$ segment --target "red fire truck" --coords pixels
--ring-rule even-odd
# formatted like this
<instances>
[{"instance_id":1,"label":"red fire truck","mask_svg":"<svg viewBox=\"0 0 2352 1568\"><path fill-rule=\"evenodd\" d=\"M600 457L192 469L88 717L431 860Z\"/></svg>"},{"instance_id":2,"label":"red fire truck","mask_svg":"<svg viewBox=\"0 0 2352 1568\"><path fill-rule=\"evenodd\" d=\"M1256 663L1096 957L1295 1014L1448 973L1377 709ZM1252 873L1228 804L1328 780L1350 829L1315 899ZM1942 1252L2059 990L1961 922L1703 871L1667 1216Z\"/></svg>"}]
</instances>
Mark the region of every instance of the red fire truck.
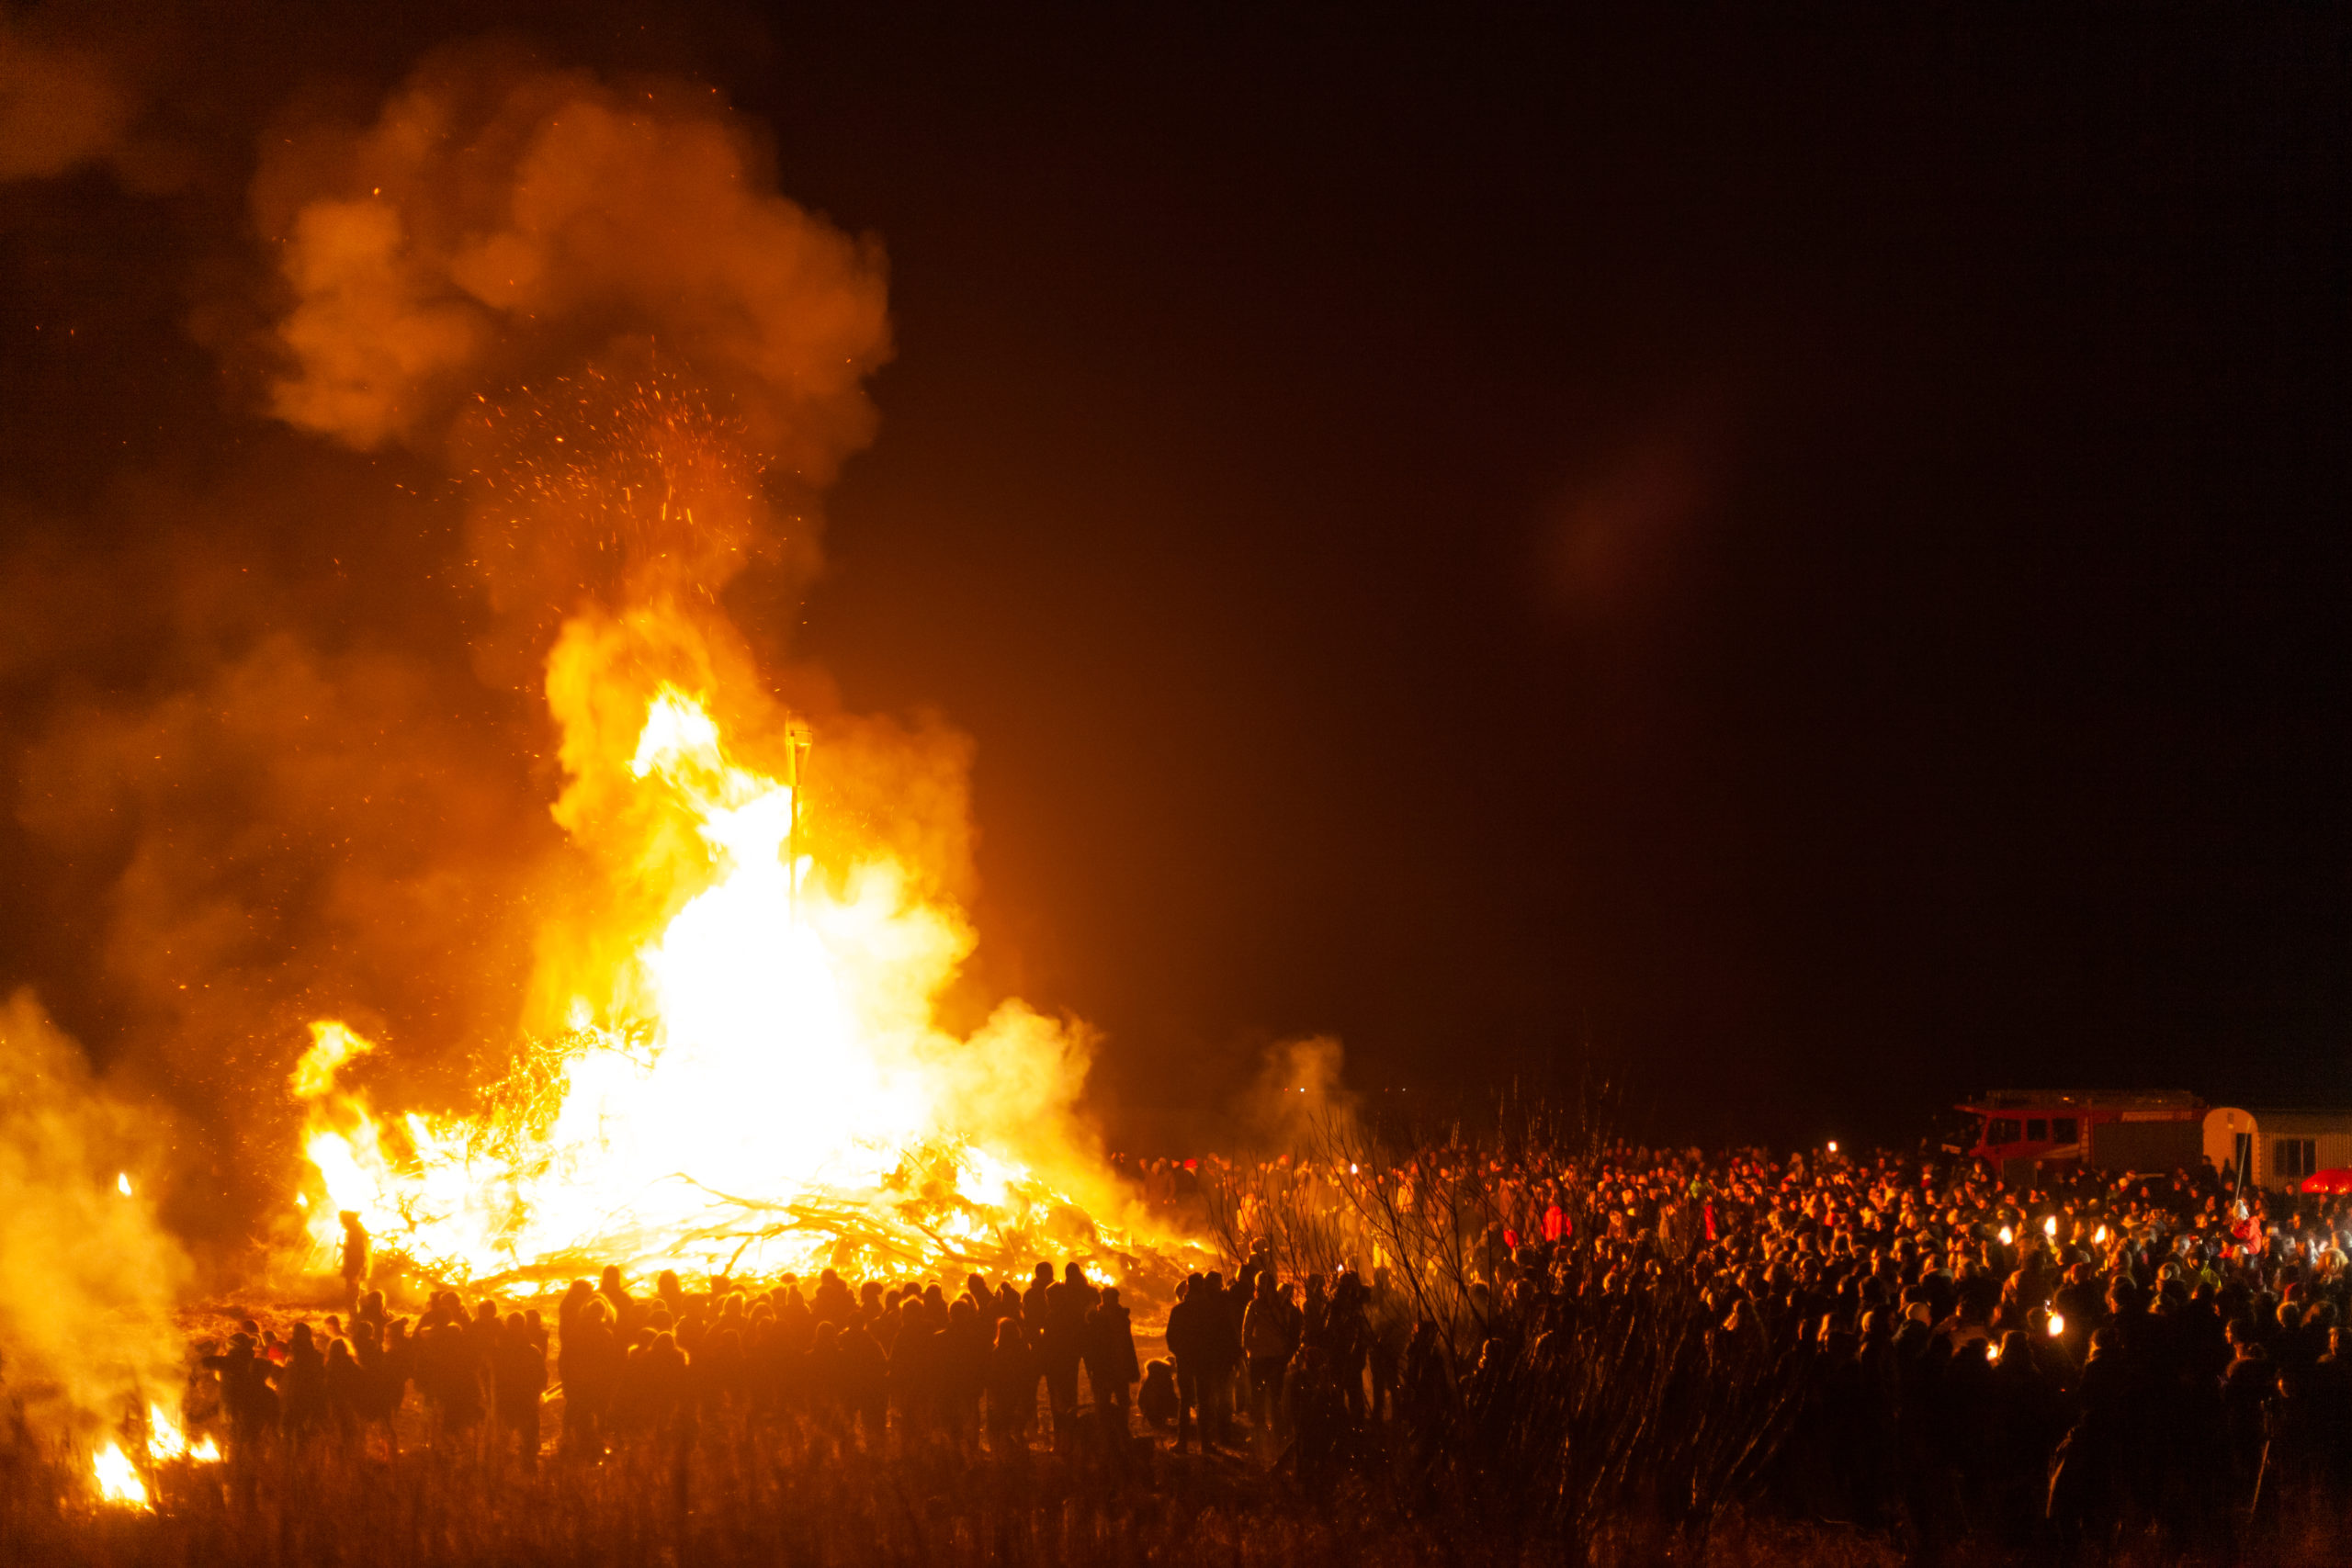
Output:
<instances>
[{"instance_id":1,"label":"red fire truck","mask_svg":"<svg viewBox=\"0 0 2352 1568\"><path fill-rule=\"evenodd\" d=\"M1956 1109L1980 1119L1979 1137L1970 1155L2000 1165L2006 1180L2025 1176L2035 1161L2078 1161L2104 1170L2156 1172L2197 1168L2203 1158L2204 1101L2187 1091L1996 1090Z\"/></svg>"}]
</instances>

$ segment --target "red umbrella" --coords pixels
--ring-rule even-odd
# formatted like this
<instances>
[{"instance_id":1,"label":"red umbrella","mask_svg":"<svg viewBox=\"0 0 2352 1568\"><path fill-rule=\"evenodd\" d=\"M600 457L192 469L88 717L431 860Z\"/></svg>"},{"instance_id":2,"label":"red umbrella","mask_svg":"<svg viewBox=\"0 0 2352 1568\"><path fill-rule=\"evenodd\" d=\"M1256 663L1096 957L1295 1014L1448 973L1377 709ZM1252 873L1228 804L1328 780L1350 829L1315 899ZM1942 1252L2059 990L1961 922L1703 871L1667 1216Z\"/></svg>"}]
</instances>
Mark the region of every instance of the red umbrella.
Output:
<instances>
[{"instance_id":1,"label":"red umbrella","mask_svg":"<svg viewBox=\"0 0 2352 1568\"><path fill-rule=\"evenodd\" d=\"M2352 1168L2335 1168L2318 1171L2301 1179L2297 1190L2301 1194L2333 1196L2352 1193Z\"/></svg>"}]
</instances>

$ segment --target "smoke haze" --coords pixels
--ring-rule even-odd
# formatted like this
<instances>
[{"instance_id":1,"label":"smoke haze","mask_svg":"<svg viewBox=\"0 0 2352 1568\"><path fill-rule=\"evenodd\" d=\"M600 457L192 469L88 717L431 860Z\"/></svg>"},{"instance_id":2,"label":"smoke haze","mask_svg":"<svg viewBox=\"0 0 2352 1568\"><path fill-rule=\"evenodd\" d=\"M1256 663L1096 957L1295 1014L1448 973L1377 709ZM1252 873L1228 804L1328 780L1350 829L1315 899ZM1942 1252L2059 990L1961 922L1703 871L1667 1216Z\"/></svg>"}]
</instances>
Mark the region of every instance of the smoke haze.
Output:
<instances>
[{"instance_id":1,"label":"smoke haze","mask_svg":"<svg viewBox=\"0 0 2352 1568\"><path fill-rule=\"evenodd\" d=\"M130 116L130 104L96 51L41 39L12 18L0 17L0 179L51 176L113 150Z\"/></svg>"},{"instance_id":2,"label":"smoke haze","mask_svg":"<svg viewBox=\"0 0 2352 1568\"><path fill-rule=\"evenodd\" d=\"M667 81L609 88L583 73L545 71L496 48L446 51L419 69L364 130L333 123L296 127L266 152L253 188L255 229L277 252L290 301L274 330L285 367L270 385L271 410L290 423L364 448L438 436L448 411L486 388L512 386L596 355L609 343L650 335L689 365L705 393L725 399L774 466L812 491L829 482L841 458L870 439L874 416L861 383L889 352L879 249L850 237L775 193L758 147L710 91Z\"/></svg>"},{"instance_id":3,"label":"smoke haze","mask_svg":"<svg viewBox=\"0 0 2352 1568\"><path fill-rule=\"evenodd\" d=\"M310 1020L330 1011L389 1043L363 1069L380 1101L449 1105L562 1000L549 930L609 917L625 875L564 839L597 813L549 715L543 664L561 636L605 639L673 607L672 655L738 692L747 735L794 709L826 725L828 807L843 831L916 840L942 890L970 882L967 740L938 725L843 716L821 671L762 666L718 601L748 570L793 593L820 570L818 494L875 427L864 380L890 353L882 254L779 195L761 136L706 87L549 67L508 40L446 47L356 112L349 91L288 90L236 147L187 98L137 85L171 75L170 27L35 30L11 21L0 36L0 178L35 216L65 181L125 222L168 226L159 254L180 274L118 320L75 315L24 290L35 331L59 333L55 389L28 386L28 405L119 411L85 358L91 340L162 338L145 367L126 352L119 394L161 376L189 426L108 476L26 474L0 551L0 737L12 764L15 880L53 917L0 984L36 977L85 1024L97 1054L186 1117L189 1136L156 1185L160 1213L233 1278L282 1233L297 1115L284 1085ZM131 166L183 173L173 197ZM90 220L56 210L60 242Z\"/></svg>"},{"instance_id":4,"label":"smoke haze","mask_svg":"<svg viewBox=\"0 0 2352 1568\"><path fill-rule=\"evenodd\" d=\"M165 1128L152 1107L129 1104L91 1076L77 1045L59 1033L30 994L21 989L0 1005L0 1345L7 1389L39 1429L53 1433L78 1419L113 1421L151 1396L175 1400L183 1353L173 1314L189 1269L180 1247L160 1226L146 1188Z\"/></svg>"}]
</instances>

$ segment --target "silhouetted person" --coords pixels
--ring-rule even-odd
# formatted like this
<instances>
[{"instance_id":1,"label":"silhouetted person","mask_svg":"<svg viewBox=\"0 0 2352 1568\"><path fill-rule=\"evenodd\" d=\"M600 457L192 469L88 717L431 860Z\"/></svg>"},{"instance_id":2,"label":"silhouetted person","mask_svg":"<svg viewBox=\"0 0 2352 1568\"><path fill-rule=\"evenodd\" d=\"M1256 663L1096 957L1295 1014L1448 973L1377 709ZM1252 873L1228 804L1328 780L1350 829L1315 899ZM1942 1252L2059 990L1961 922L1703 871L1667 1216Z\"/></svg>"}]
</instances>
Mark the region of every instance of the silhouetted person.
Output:
<instances>
[{"instance_id":1,"label":"silhouetted person","mask_svg":"<svg viewBox=\"0 0 2352 1568\"><path fill-rule=\"evenodd\" d=\"M369 1379L355 1357L351 1345L339 1338L329 1344L323 1370L323 1387L326 1426L341 1444L348 1448L360 1433L369 1399Z\"/></svg>"},{"instance_id":2,"label":"silhouetted person","mask_svg":"<svg viewBox=\"0 0 2352 1568\"><path fill-rule=\"evenodd\" d=\"M1034 1268L1031 1283L1021 1297L1021 1314L1034 1348L1036 1340L1044 1329L1046 1305L1055 1281L1053 1268L1049 1262L1040 1260Z\"/></svg>"},{"instance_id":3,"label":"silhouetted person","mask_svg":"<svg viewBox=\"0 0 2352 1568\"><path fill-rule=\"evenodd\" d=\"M942 1413L944 1373L944 1306L939 1308L943 1326L933 1327L932 1300L911 1294L901 1301L898 1314L899 1325L891 1347L888 1367L890 1402L897 1412L902 1432L908 1438L922 1438L938 1428Z\"/></svg>"},{"instance_id":4,"label":"silhouetted person","mask_svg":"<svg viewBox=\"0 0 2352 1568\"><path fill-rule=\"evenodd\" d=\"M1020 1318L1009 1316L1000 1319L988 1366L987 1398L987 1423L991 1450L1001 1454L1024 1447L1035 1418L1038 1379L1035 1362Z\"/></svg>"},{"instance_id":5,"label":"silhouetted person","mask_svg":"<svg viewBox=\"0 0 2352 1568\"><path fill-rule=\"evenodd\" d=\"M969 1293L950 1306L947 1328L939 1336L940 1380L943 1421L959 1447L968 1447L977 1436L981 1407L988 1385L991 1337L996 1320L992 1315L984 1320L976 1299Z\"/></svg>"},{"instance_id":6,"label":"silhouetted person","mask_svg":"<svg viewBox=\"0 0 2352 1568\"><path fill-rule=\"evenodd\" d=\"M2231 1324L2228 1335L2236 1353L2222 1380L2222 1404L2232 1472L2240 1499L2253 1495L2267 1437L2267 1408L2278 1392L2278 1371L2266 1347L2255 1340L2250 1325L2241 1321Z\"/></svg>"},{"instance_id":7,"label":"silhouetted person","mask_svg":"<svg viewBox=\"0 0 2352 1568\"><path fill-rule=\"evenodd\" d=\"M1225 1292L1221 1272L1211 1271L1195 1295L1201 1298L1199 1322L1202 1333L1195 1353L1201 1364L1198 1395L1204 1443L1230 1443L1234 1382L1243 1358L1241 1318L1243 1303Z\"/></svg>"},{"instance_id":8,"label":"silhouetted person","mask_svg":"<svg viewBox=\"0 0 2352 1568\"><path fill-rule=\"evenodd\" d=\"M602 1269L596 1293L606 1301L616 1332L623 1331L626 1321L626 1314L632 1302L617 1267L608 1265Z\"/></svg>"},{"instance_id":9,"label":"silhouetted person","mask_svg":"<svg viewBox=\"0 0 2352 1568\"><path fill-rule=\"evenodd\" d=\"M308 1323L298 1323L291 1333L288 1359L278 1378L282 1422L291 1436L307 1437L322 1428L327 1415L325 1359Z\"/></svg>"},{"instance_id":10,"label":"silhouetted person","mask_svg":"<svg viewBox=\"0 0 2352 1568\"><path fill-rule=\"evenodd\" d=\"M1449 1429L1454 1397L1453 1381L1447 1366L1445 1348L1433 1321L1424 1318L1416 1325L1408 1340L1404 1359L1401 1392L1406 1422L1416 1446L1427 1459Z\"/></svg>"},{"instance_id":11,"label":"silhouetted person","mask_svg":"<svg viewBox=\"0 0 2352 1568\"><path fill-rule=\"evenodd\" d=\"M880 1452L886 1436L888 1398L888 1357L865 1321L854 1321L839 1334L843 1396L869 1450Z\"/></svg>"},{"instance_id":12,"label":"silhouetted person","mask_svg":"<svg viewBox=\"0 0 2352 1568\"><path fill-rule=\"evenodd\" d=\"M1164 1358L1154 1359L1146 1366L1137 1402L1139 1413L1148 1426L1163 1433L1173 1429L1178 1422L1181 1405L1174 1362Z\"/></svg>"},{"instance_id":13,"label":"silhouetted person","mask_svg":"<svg viewBox=\"0 0 2352 1568\"><path fill-rule=\"evenodd\" d=\"M2120 1519L2128 1458L2134 1447L2138 1389L2122 1353L2122 1337L2111 1326L2096 1329L2090 1337L2090 1357L2084 1369L2079 1392L2081 1416L2066 1438L2050 1487L2049 1515L2066 1540L2086 1540L2103 1545Z\"/></svg>"},{"instance_id":14,"label":"silhouetted person","mask_svg":"<svg viewBox=\"0 0 2352 1568\"><path fill-rule=\"evenodd\" d=\"M1295 1430L1296 1470L1301 1483L1311 1494L1319 1494L1328 1486L1335 1468L1341 1438L1347 1420L1346 1404L1328 1348L1306 1343L1296 1355L1289 1378L1291 1418Z\"/></svg>"},{"instance_id":15,"label":"silhouetted person","mask_svg":"<svg viewBox=\"0 0 2352 1568\"><path fill-rule=\"evenodd\" d=\"M1077 1403L1078 1377L1084 1353L1086 1316L1095 1303L1095 1292L1077 1261L1068 1263L1063 1280L1050 1283L1050 1269L1041 1264L1042 1279L1048 1280L1045 1293L1042 1332L1036 1335L1038 1356L1047 1387L1057 1448L1067 1447Z\"/></svg>"},{"instance_id":16,"label":"silhouetted person","mask_svg":"<svg viewBox=\"0 0 2352 1568\"><path fill-rule=\"evenodd\" d=\"M842 1346L842 1326L829 1320L817 1323L805 1362L804 1379L809 1413L820 1430L837 1439L843 1435L850 1416L850 1393Z\"/></svg>"},{"instance_id":17,"label":"silhouetted person","mask_svg":"<svg viewBox=\"0 0 2352 1568\"><path fill-rule=\"evenodd\" d=\"M796 1286L788 1284L771 1293L776 1314L774 1333L766 1352L775 1399L780 1410L804 1416L809 1408L809 1383L810 1352L819 1325Z\"/></svg>"},{"instance_id":18,"label":"silhouetted person","mask_svg":"<svg viewBox=\"0 0 2352 1568\"><path fill-rule=\"evenodd\" d=\"M446 1312L437 1311L419 1336L416 1380L442 1433L456 1437L471 1431L483 1415L481 1375L469 1326L460 1314L454 1322Z\"/></svg>"},{"instance_id":19,"label":"silhouetted person","mask_svg":"<svg viewBox=\"0 0 2352 1568\"><path fill-rule=\"evenodd\" d=\"M277 1423L278 1397L269 1385L270 1364L257 1353L254 1335L242 1331L232 1337L225 1351L203 1358L203 1364L217 1373L220 1383L222 1407L229 1419L232 1449L248 1450Z\"/></svg>"},{"instance_id":20,"label":"silhouetted person","mask_svg":"<svg viewBox=\"0 0 2352 1568\"><path fill-rule=\"evenodd\" d=\"M1204 1276L1194 1272L1179 1288L1178 1300L1170 1309L1164 1338L1174 1363L1177 1395L1176 1448L1182 1452L1193 1438L1193 1412L1200 1408L1204 1421L1207 1414L1202 1404L1202 1389L1214 1330L1207 1319L1214 1309L1209 1306Z\"/></svg>"},{"instance_id":21,"label":"silhouetted person","mask_svg":"<svg viewBox=\"0 0 2352 1568\"><path fill-rule=\"evenodd\" d=\"M821 1272L820 1282L809 1305L816 1322L845 1326L856 1314L857 1299L834 1270L828 1269Z\"/></svg>"},{"instance_id":22,"label":"silhouetted person","mask_svg":"<svg viewBox=\"0 0 2352 1568\"><path fill-rule=\"evenodd\" d=\"M1368 1330L1367 1358L1373 1383L1373 1415L1382 1418L1394 1418L1404 1355L1413 1324L1402 1293L1392 1285L1386 1267L1375 1267L1366 1305ZM1558 1233L1553 1220L1562 1213L1554 1203L1545 1219L1546 1234L1556 1241Z\"/></svg>"},{"instance_id":23,"label":"silhouetted person","mask_svg":"<svg viewBox=\"0 0 2352 1568\"><path fill-rule=\"evenodd\" d=\"M1366 1314L1367 1292L1360 1277L1351 1271L1341 1274L1336 1282L1325 1326L1324 1345L1329 1369L1350 1419L1360 1419L1364 1413L1364 1371L1371 1333Z\"/></svg>"},{"instance_id":24,"label":"silhouetted person","mask_svg":"<svg viewBox=\"0 0 2352 1568\"><path fill-rule=\"evenodd\" d=\"M1127 1434L1130 1391L1140 1373L1128 1309L1123 1305L1117 1289L1105 1286L1087 1314L1084 1328L1084 1362L1094 1402L1120 1437Z\"/></svg>"},{"instance_id":25,"label":"silhouetted person","mask_svg":"<svg viewBox=\"0 0 2352 1568\"><path fill-rule=\"evenodd\" d=\"M536 1469L540 1447L540 1406L548 1380L544 1348L522 1314L510 1314L501 1327L492 1353L497 1422L502 1450L509 1434L516 1440L526 1469Z\"/></svg>"},{"instance_id":26,"label":"silhouetted person","mask_svg":"<svg viewBox=\"0 0 2352 1568\"><path fill-rule=\"evenodd\" d=\"M341 1247L340 1269L343 1281L346 1312L356 1314L368 1269L371 1240L356 1211L341 1211L338 1215L344 1233Z\"/></svg>"},{"instance_id":27,"label":"silhouetted person","mask_svg":"<svg viewBox=\"0 0 2352 1568\"><path fill-rule=\"evenodd\" d=\"M2004 1544L2015 1548L2029 1544L2043 1505L2052 1450L2065 1424L2062 1396L2038 1367L2024 1330L2012 1328L2002 1335L1999 1356L1985 1386L1984 1419L1990 1440L1985 1470L1992 1521Z\"/></svg>"},{"instance_id":28,"label":"silhouetted person","mask_svg":"<svg viewBox=\"0 0 2352 1568\"><path fill-rule=\"evenodd\" d=\"M1244 1313L1243 1337L1250 1393L1250 1416L1261 1450L1272 1450L1273 1435L1280 1421L1286 1369L1298 1348L1304 1321L1285 1298L1271 1268L1258 1273L1256 1290Z\"/></svg>"}]
</instances>

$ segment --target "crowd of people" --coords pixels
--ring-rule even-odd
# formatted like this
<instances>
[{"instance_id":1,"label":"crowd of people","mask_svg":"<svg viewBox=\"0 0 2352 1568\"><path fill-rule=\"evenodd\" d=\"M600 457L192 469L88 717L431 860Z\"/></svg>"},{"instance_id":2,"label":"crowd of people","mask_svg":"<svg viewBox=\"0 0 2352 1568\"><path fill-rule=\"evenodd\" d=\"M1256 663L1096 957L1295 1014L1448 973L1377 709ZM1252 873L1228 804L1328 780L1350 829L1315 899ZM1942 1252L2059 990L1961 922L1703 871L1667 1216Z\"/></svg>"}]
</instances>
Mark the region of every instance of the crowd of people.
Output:
<instances>
[{"instance_id":1,"label":"crowd of people","mask_svg":"<svg viewBox=\"0 0 2352 1568\"><path fill-rule=\"evenodd\" d=\"M1712 1324L1710 1355L1785 1363L1792 1393L1766 1483L1784 1506L1809 1517L1904 1525L1926 1536L1979 1528L2014 1540L2051 1532L2078 1538L2135 1518L2184 1537L2213 1536L2283 1498L2340 1495L2352 1476L2352 1281L2343 1200L2242 1188L2213 1168L2127 1175L2064 1161L2003 1172L1945 1150L1850 1160L1829 1148L1789 1156L1619 1146L1582 1150L1429 1148L1405 1159L1210 1161L1198 1179L1200 1213L1244 1234L1266 1229L1342 1256L1454 1258L1483 1360L1528 1368L1544 1334L1591 1321L1584 1303L1695 1290Z\"/></svg>"},{"instance_id":2,"label":"crowd of people","mask_svg":"<svg viewBox=\"0 0 2352 1568\"><path fill-rule=\"evenodd\" d=\"M1074 1261L1015 1280L803 1280L689 1290L671 1272L640 1294L615 1269L573 1283L547 1314L436 1295L413 1325L368 1292L350 1311L278 1337L252 1325L202 1359L232 1452L280 1434L342 1442L396 1441L403 1409L428 1441L470 1441L536 1464L545 1450L590 1458L724 1419L775 1423L818 1443L899 1451L932 1443L976 1455L1159 1440L1320 1474L1383 1448L1435 1461L1511 1388L1579 1353L1600 1322L1638 1321L1670 1296L1701 1303L1702 1375L1769 1369L1786 1397L1758 1410L1756 1493L1797 1514L1935 1534L1980 1529L2011 1539L2100 1531L2132 1517L2188 1536L2227 1529L2271 1499L2330 1491L2352 1477L2352 1361L2341 1341L2352 1289L2336 1204L2236 1189L2211 1169L2126 1177L2059 1164L2012 1179L1965 1157L1586 1149L1570 1156L1523 1145L1510 1155L1453 1145L1378 1162L1217 1162L1146 1192L1225 1240L1229 1268L1184 1279L1164 1315L1165 1357L1143 1358L1128 1304Z\"/></svg>"},{"instance_id":3,"label":"crowd of people","mask_svg":"<svg viewBox=\"0 0 2352 1568\"><path fill-rule=\"evenodd\" d=\"M828 1269L806 1293L796 1277L771 1287L740 1289L722 1277L690 1293L674 1271L662 1271L650 1292L636 1295L614 1267L594 1285L577 1280L554 1306L552 1325L538 1308L504 1312L486 1299L469 1311L456 1292L439 1292L416 1321L388 1315L382 1292L365 1292L348 1315L328 1315L322 1335L300 1321L283 1337L247 1319L224 1348L206 1351L198 1365L217 1385L217 1399L190 1402L199 1417L216 1408L233 1453L272 1436L399 1442L398 1417L413 1407L430 1440L480 1441L536 1465L548 1438L543 1412L551 1385L560 1392L560 1448L599 1455L635 1438L688 1434L706 1416L787 1417L824 1439L878 1447L936 1438L1001 1450L1027 1447L1041 1428L1057 1444L1074 1440L1083 1373L1090 1418L1123 1422L1141 1375L1129 1313L1115 1287L1096 1286L1075 1261L1059 1272L1041 1261L1024 1290L970 1274L952 1303L939 1283L848 1282Z\"/></svg>"}]
</instances>

